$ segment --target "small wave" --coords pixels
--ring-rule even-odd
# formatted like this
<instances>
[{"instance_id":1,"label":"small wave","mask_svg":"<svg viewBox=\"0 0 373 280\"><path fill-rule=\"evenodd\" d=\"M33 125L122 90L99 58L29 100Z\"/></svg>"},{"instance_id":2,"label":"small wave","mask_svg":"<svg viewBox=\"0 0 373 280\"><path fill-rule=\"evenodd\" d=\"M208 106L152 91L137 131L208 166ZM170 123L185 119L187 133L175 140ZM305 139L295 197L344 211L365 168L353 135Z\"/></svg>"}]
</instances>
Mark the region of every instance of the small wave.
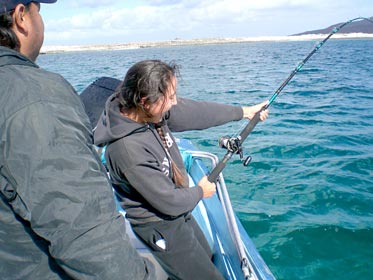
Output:
<instances>
[{"instance_id":1,"label":"small wave","mask_svg":"<svg viewBox=\"0 0 373 280\"><path fill-rule=\"evenodd\" d=\"M316 73L325 72L325 69L319 68L315 68L315 67L313 68L302 68L300 72L298 73L301 74L305 74Z\"/></svg>"},{"instance_id":2,"label":"small wave","mask_svg":"<svg viewBox=\"0 0 373 280\"><path fill-rule=\"evenodd\" d=\"M360 158L356 159L351 161L351 160L347 163L341 168L342 170L351 172L357 174L372 176L371 177L373 181L373 158Z\"/></svg>"},{"instance_id":3,"label":"small wave","mask_svg":"<svg viewBox=\"0 0 373 280\"><path fill-rule=\"evenodd\" d=\"M326 147L323 145L314 143L310 144L292 144L280 146L274 145L263 148L259 152L263 157L270 158L276 158L279 160L283 159L302 158L317 158L323 156L323 157L340 156L344 156L349 154L349 151L332 148Z\"/></svg>"}]
</instances>

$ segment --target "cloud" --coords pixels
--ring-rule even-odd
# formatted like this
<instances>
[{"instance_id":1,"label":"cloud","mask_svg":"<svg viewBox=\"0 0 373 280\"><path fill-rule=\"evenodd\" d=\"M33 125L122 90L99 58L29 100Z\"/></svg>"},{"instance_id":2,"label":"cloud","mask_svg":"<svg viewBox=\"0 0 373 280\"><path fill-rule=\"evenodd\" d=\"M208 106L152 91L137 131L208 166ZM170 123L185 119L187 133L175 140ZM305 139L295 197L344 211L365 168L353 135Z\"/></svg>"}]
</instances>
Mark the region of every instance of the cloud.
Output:
<instances>
[{"instance_id":1,"label":"cloud","mask_svg":"<svg viewBox=\"0 0 373 280\"><path fill-rule=\"evenodd\" d=\"M195 26L204 22L213 23L215 22L228 24L236 22L246 21L255 16L254 12L261 9L265 9L278 6L282 3L289 2L285 0L267 1L269 0L260 1L261 4L253 3L255 1L243 1L239 0L221 1L214 1L208 0L202 1L170 0L144 1L149 4L130 8L112 9L105 4L113 1L103 0L99 1L95 0L85 0L79 2L80 8L82 5L92 7L105 6L105 8L95 11L83 11L77 15L49 22L51 28L56 28L57 30L69 28L81 29L98 28L113 29L130 27L137 31L138 28L145 29L150 29L175 26L184 29L188 26Z\"/></svg>"},{"instance_id":2,"label":"cloud","mask_svg":"<svg viewBox=\"0 0 373 280\"><path fill-rule=\"evenodd\" d=\"M143 2L147 3L148 5L155 6L168 6L178 4L183 2L183 0L147 0ZM188 2L198 2L193 0L192 0Z\"/></svg>"},{"instance_id":3,"label":"cloud","mask_svg":"<svg viewBox=\"0 0 373 280\"><path fill-rule=\"evenodd\" d=\"M90 8L107 7L113 5L113 1L114 2L116 1L106 0L83 0L77 1L67 0L63 0L67 5L72 7L73 8L81 8L86 7Z\"/></svg>"}]
</instances>

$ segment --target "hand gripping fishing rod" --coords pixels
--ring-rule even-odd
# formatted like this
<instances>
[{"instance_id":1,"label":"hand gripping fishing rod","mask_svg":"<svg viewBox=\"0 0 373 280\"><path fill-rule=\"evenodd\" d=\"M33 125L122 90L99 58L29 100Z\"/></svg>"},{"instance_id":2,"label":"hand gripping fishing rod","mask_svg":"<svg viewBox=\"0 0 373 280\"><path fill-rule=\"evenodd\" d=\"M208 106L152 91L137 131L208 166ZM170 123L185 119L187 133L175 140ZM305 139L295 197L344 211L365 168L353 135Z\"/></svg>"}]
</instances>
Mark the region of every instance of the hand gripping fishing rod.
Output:
<instances>
[{"instance_id":1,"label":"hand gripping fishing rod","mask_svg":"<svg viewBox=\"0 0 373 280\"><path fill-rule=\"evenodd\" d=\"M219 175L226 166L227 163L234 154L239 154L242 161L243 155L243 151L242 144L258 123L260 119L260 113L268 108L274 101L280 93L296 74L303 66L324 44L328 39L347 25L355 21L360 20L366 20L373 23L372 19L361 17L357 17L359 18L352 19L334 28L330 34L324 39L316 45L312 51L301 61L274 93L266 105L262 107L260 111L258 111L241 132L239 136L230 138L226 137L222 138L219 144L223 147L227 149L227 152L223 158L211 172L207 179L211 182L216 182L219 176ZM245 167L250 163L251 157L248 157L244 162Z\"/></svg>"}]
</instances>

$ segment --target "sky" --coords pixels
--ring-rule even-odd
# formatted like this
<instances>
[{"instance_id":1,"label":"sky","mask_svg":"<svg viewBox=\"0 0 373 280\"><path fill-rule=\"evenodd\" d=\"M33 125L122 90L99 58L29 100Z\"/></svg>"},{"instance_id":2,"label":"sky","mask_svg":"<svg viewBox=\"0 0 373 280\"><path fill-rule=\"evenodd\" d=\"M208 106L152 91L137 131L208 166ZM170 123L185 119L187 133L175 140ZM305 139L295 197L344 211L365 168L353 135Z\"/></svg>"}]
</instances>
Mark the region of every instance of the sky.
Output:
<instances>
[{"instance_id":1,"label":"sky","mask_svg":"<svg viewBox=\"0 0 373 280\"><path fill-rule=\"evenodd\" d=\"M54 4L41 4L41 11L45 26L45 37L44 46L61 46L88 45L164 41L176 39L234 38L241 38L269 36L284 36L322 28L358 17L373 17L373 0L117 0L59 0Z\"/></svg>"}]
</instances>

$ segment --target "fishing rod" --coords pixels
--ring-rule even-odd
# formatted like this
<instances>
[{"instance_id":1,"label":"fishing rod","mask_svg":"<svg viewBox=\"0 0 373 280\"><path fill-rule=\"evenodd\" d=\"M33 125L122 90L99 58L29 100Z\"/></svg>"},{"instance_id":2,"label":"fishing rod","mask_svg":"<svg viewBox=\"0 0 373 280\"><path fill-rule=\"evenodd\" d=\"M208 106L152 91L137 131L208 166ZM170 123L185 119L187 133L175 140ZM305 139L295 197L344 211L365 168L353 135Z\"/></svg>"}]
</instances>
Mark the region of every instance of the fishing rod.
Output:
<instances>
[{"instance_id":1,"label":"fishing rod","mask_svg":"<svg viewBox=\"0 0 373 280\"><path fill-rule=\"evenodd\" d=\"M242 145L243 143L258 123L260 119L260 113L268 108L274 102L277 97L285 87L292 79L301 69L304 65L324 44L328 39L347 25L355 21L360 20L366 20L373 23L373 20L368 18L362 17L357 17L346 22L334 28L326 38L319 42L309 54L301 61L284 81L278 88L269 100L267 104L260 109L254 116L244 128L237 137L223 136L219 141L220 146L227 149L227 152L223 158L209 174L208 179L211 182L216 182L219 176L219 175L226 166L227 163L235 153L240 155L240 159L244 162L244 166L247 166L251 160L251 156L249 156L245 159L243 159L243 150Z\"/></svg>"}]
</instances>

